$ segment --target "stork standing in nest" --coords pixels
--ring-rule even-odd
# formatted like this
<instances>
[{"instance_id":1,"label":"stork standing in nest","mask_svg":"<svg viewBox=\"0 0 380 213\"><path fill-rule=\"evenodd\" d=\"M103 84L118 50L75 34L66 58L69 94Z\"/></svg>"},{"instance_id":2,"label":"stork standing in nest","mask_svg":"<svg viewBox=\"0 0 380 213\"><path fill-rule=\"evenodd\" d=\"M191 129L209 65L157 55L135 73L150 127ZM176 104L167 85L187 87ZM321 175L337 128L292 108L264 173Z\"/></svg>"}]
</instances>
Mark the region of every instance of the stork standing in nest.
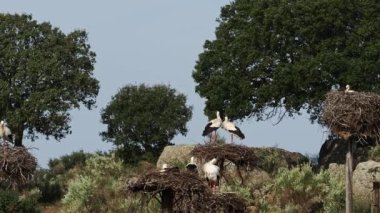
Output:
<instances>
[{"instance_id":1,"label":"stork standing in nest","mask_svg":"<svg viewBox=\"0 0 380 213\"><path fill-rule=\"evenodd\" d=\"M350 89L350 85L347 84L346 86L345 93L352 93L356 91Z\"/></svg>"},{"instance_id":2,"label":"stork standing in nest","mask_svg":"<svg viewBox=\"0 0 380 213\"><path fill-rule=\"evenodd\" d=\"M216 118L209 121L205 127L203 132L202 135L203 136L210 135L210 142L216 142L217 136L216 131L220 128L222 124L222 120L220 116L220 112L218 110L216 113Z\"/></svg>"},{"instance_id":3,"label":"stork standing in nest","mask_svg":"<svg viewBox=\"0 0 380 213\"><path fill-rule=\"evenodd\" d=\"M216 165L218 159L214 158L212 160L208 162L203 165L203 169L205 176L206 179L208 183L208 186L212 189L210 190L214 193L218 190L220 177L220 170L219 166Z\"/></svg>"},{"instance_id":4,"label":"stork standing in nest","mask_svg":"<svg viewBox=\"0 0 380 213\"><path fill-rule=\"evenodd\" d=\"M8 127L6 122L2 121L0 123L0 136L3 140L3 143L7 143L5 142L10 140L10 138L8 138L12 135L11 131Z\"/></svg>"},{"instance_id":5,"label":"stork standing in nest","mask_svg":"<svg viewBox=\"0 0 380 213\"><path fill-rule=\"evenodd\" d=\"M194 157L191 157L190 161L186 166L186 170L195 174L199 173L198 172L198 167L196 163L195 162Z\"/></svg>"},{"instance_id":6,"label":"stork standing in nest","mask_svg":"<svg viewBox=\"0 0 380 213\"><path fill-rule=\"evenodd\" d=\"M160 171L162 173L176 173L180 171L179 168L180 167L168 167L170 166L166 163L165 162L162 166L162 167Z\"/></svg>"},{"instance_id":7,"label":"stork standing in nest","mask_svg":"<svg viewBox=\"0 0 380 213\"><path fill-rule=\"evenodd\" d=\"M222 128L229 132L231 135L231 143L233 143L233 137L236 137L240 139L241 140L245 138L245 136L241 130L237 126L236 127L234 123L230 122L227 116L225 116L225 118L222 124Z\"/></svg>"}]
</instances>

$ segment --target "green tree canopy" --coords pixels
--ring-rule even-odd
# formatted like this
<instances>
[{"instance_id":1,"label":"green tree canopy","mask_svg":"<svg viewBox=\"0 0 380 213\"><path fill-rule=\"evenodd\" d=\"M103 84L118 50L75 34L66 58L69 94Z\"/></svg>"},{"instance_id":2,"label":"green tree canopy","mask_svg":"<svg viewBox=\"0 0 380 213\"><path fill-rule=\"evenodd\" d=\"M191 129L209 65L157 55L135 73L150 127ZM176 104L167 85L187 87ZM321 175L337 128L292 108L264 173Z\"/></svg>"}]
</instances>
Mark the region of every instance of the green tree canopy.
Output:
<instances>
[{"instance_id":1,"label":"green tree canopy","mask_svg":"<svg viewBox=\"0 0 380 213\"><path fill-rule=\"evenodd\" d=\"M191 119L192 113L192 107L186 105L186 96L176 92L176 90L165 85L157 85L150 87L143 84L137 86L133 85L128 85L124 87L115 95L107 106L101 111L101 121L108 126L106 131L100 133L104 141L111 142L117 146L117 152L119 156L127 162L133 162L147 156L153 157L153 159L157 158L165 146L173 144L170 141L178 134L186 135L187 131L186 123Z\"/></svg>"},{"instance_id":2,"label":"green tree canopy","mask_svg":"<svg viewBox=\"0 0 380 213\"><path fill-rule=\"evenodd\" d=\"M312 120L318 118L324 96L332 87L341 88L349 83L354 90L369 91L380 91L380 5L378 1L368 0L359 1L327 0L304 1L298 0L263 1L259 0L237 0L222 8L216 33L216 40L207 40L204 45L204 51L200 54L193 73L193 77L196 83L196 92L207 99L205 113L211 115L215 110L222 109L233 119L242 119L248 117L254 117L258 120L263 120L282 113L291 116L305 108L310 115Z\"/></svg>"},{"instance_id":3,"label":"green tree canopy","mask_svg":"<svg viewBox=\"0 0 380 213\"><path fill-rule=\"evenodd\" d=\"M20 146L26 129L26 137L35 140L37 132L49 138L51 136L58 140L71 133L70 128L70 109L79 108L82 103L88 110L94 106L99 88L99 82L93 76L95 53L90 50L90 46L87 42L87 33L82 30L76 30L66 35L57 28L53 27L48 22L38 23L29 15L0 14L0 113L1 119L6 119L12 131L16 136L16 145Z\"/></svg>"}]
</instances>

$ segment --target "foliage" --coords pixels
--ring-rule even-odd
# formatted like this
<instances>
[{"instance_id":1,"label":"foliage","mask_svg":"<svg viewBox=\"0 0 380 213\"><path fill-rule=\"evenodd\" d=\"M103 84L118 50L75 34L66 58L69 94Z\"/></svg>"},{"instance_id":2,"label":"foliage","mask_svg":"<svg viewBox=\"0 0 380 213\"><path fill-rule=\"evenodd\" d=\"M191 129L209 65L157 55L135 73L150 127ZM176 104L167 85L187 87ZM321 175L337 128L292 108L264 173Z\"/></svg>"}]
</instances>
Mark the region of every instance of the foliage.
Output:
<instances>
[{"instance_id":1,"label":"foliage","mask_svg":"<svg viewBox=\"0 0 380 213\"><path fill-rule=\"evenodd\" d=\"M87 42L87 33L83 30L76 30L66 35L60 30L47 22L38 23L29 15L0 14L0 88L2 92L0 96L0 116L7 119L12 132L16 134L16 145L22 145L23 134L32 140L37 139L37 133L59 140L71 133L70 126L70 109L79 108L82 103L88 110L94 106L99 88L99 83L93 76L95 53L90 50L90 46Z\"/></svg>"},{"instance_id":2,"label":"foliage","mask_svg":"<svg viewBox=\"0 0 380 213\"><path fill-rule=\"evenodd\" d=\"M324 205L323 207L326 212L340 212L344 207L344 178L335 174L331 174L327 171L322 170L319 174L314 174L310 165L306 164L292 169L281 169L275 178L273 187L277 198L277 203L282 209L286 206L291 207L299 206L304 211L310 208L311 202L320 200Z\"/></svg>"},{"instance_id":3,"label":"foliage","mask_svg":"<svg viewBox=\"0 0 380 213\"><path fill-rule=\"evenodd\" d=\"M248 117L254 117L258 120L263 120L277 115L281 117L285 115L293 116L305 109L311 116L312 121L318 117L321 109L325 94L333 88L341 88L349 83L355 90L370 91L380 91L379 69L380 39L380 6L378 2L369 0L359 1L327 0L319 0L307 2L299 0L293 1L284 1L236 0L222 8L219 20L219 25L216 29L216 40L207 40L204 44L204 51L200 54L193 73L193 77L196 83L196 91L202 97L206 98L206 114L210 115L216 110L224 109L224 113L228 114L233 119L242 119Z\"/></svg>"},{"instance_id":4,"label":"foliage","mask_svg":"<svg viewBox=\"0 0 380 213\"><path fill-rule=\"evenodd\" d=\"M32 195L30 197L24 196L26 197L19 196L18 192L0 190L0 213L17 212L28 212L32 213L36 212L40 212L39 208L37 206L37 200L38 196ZM35 191L34 191L34 193L39 193Z\"/></svg>"},{"instance_id":5,"label":"foliage","mask_svg":"<svg viewBox=\"0 0 380 213\"><path fill-rule=\"evenodd\" d=\"M125 201L124 188L125 180L129 173L124 166L124 164L113 155L106 155L96 154L85 161L87 162L82 170L77 170L81 172L70 181L67 192L62 201L64 205L63 208L63 212L112 212L123 211Z\"/></svg>"},{"instance_id":6,"label":"foliage","mask_svg":"<svg viewBox=\"0 0 380 213\"><path fill-rule=\"evenodd\" d=\"M376 146L371 148L368 153L369 159L372 160L379 162L380 160L380 146L378 145Z\"/></svg>"},{"instance_id":7,"label":"foliage","mask_svg":"<svg viewBox=\"0 0 380 213\"><path fill-rule=\"evenodd\" d=\"M280 153L276 150L268 150L270 149L263 151L263 153L261 153L260 157L262 164L262 168L270 174L272 174L276 173L279 168L278 166L281 159Z\"/></svg>"},{"instance_id":8,"label":"foliage","mask_svg":"<svg viewBox=\"0 0 380 213\"><path fill-rule=\"evenodd\" d=\"M77 152L73 152L70 154L59 157L61 158L50 159L48 163L49 168L54 171L56 171L59 173L61 173L77 166L83 167L85 163L86 159L93 155L89 153L85 153L83 152L85 151L81 150ZM59 168L59 167L63 167L64 168Z\"/></svg>"},{"instance_id":9,"label":"foliage","mask_svg":"<svg viewBox=\"0 0 380 213\"><path fill-rule=\"evenodd\" d=\"M250 187L238 184L226 184L228 183L221 185L220 191L223 192L232 192L237 193L237 195L241 198L245 199L246 200L251 200L252 198L251 190Z\"/></svg>"},{"instance_id":10,"label":"foliage","mask_svg":"<svg viewBox=\"0 0 380 213\"><path fill-rule=\"evenodd\" d=\"M47 203L51 203L57 201L61 199L63 194L63 188L59 181L57 177L57 174L45 169L39 169L41 170L37 170L34 179L34 185L39 189L41 193L41 197L37 200L40 202Z\"/></svg>"},{"instance_id":11,"label":"foliage","mask_svg":"<svg viewBox=\"0 0 380 213\"><path fill-rule=\"evenodd\" d=\"M123 166L122 162L116 159L114 154L110 155L105 155L95 154L95 155L86 160L86 165L83 170L84 174L86 174L90 176L99 177L103 177L107 176L118 177L122 176L125 172L124 166Z\"/></svg>"},{"instance_id":12,"label":"foliage","mask_svg":"<svg viewBox=\"0 0 380 213\"><path fill-rule=\"evenodd\" d=\"M70 182L68 192L64 197L62 201L68 208L67 207L68 212L73 212L86 211L90 212L93 208L92 204L97 204L91 202L91 199L93 195L94 191L94 181L91 177L87 176L80 175L79 178L76 179Z\"/></svg>"},{"instance_id":13,"label":"foliage","mask_svg":"<svg viewBox=\"0 0 380 213\"><path fill-rule=\"evenodd\" d=\"M148 160L156 160L164 147L171 144L171 141L175 135L180 134L185 135L187 132L186 124L190 119L192 115L192 107L186 105L186 96L176 92L176 90L164 85L157 85L150 87L142 84L138 86L128 85L122 88L112 99L105 109L102 110L101 117L102 122L107 125L107 131L101 132L101 135L105 141L114 143L117 147L117 153L127 162L136 162L141 159Z\"/></svg>"},{"instance_id":14,"label":"foliage","mask_svg":"<svg viewBox=\"0 0 380 213\"><path fill-rule=\"evenodd\" d=\"M372 203L371 199L365 199L367 200L360 199L358 200L354 200L353 205L353 212L362 212L364 213L369 212L367 213L371 212Z\"/></svg>"},{"instance_id":15,"label":"foliage","mask_svg":"<svg viewBox=\"0 0 380 213\"><path fill-rule=\"evenodd\" d=\"M131 213L139 212L142 213L150 213L159 212L161 211L161 207L159 202L155 199L150 199L147 195L143 193L138 193L140 194L131 195L127 197L122 204L120 210L125 210L122 212Z\"/></svg>"}]
</instances>

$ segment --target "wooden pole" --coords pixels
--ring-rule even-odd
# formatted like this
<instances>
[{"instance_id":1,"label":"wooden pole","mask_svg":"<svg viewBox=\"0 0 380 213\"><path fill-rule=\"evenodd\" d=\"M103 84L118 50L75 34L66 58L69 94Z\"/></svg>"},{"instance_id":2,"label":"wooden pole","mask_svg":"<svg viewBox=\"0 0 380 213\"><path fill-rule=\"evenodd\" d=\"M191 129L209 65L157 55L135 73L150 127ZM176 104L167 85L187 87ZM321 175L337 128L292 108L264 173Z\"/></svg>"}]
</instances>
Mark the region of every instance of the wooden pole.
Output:
<instances>
[{"instance_id":1,"label":"wooden pole","mask_svg":"<svg viewBox=\"0 0 380 213\"><path fill-rule=\"evenodd\" d=\"M167 190L163 190L161 196L161 211L164 213L164 212L171 213L173 212L174 200L174 194L173 190L169 189L165 189Z\"/></svg>"},{"instance_id":2,"label":"wooden pole","mask_svg":"<svg viewBox=\"0 0 380 213\"><path fill-rule=\"evenodd\" d=\"M373 182L373 195L372 200L371 213L379 213L380 211L380 182L375 182L377 181Z\"/></svg>"},{"instance_id":3,"label":"wooden pole","mask_svg":"<svg viewBox=\"0 0 380 213\"><path fill-rule=\"evenodd\" d=\"M352 179L353 175L352 174L353 166L352 147L352 140L348 139L347 141L348 145L348 148L346 156L346 201L346 213L352 213L353 211L353 198Z\"/></svg>"}]
</instances>

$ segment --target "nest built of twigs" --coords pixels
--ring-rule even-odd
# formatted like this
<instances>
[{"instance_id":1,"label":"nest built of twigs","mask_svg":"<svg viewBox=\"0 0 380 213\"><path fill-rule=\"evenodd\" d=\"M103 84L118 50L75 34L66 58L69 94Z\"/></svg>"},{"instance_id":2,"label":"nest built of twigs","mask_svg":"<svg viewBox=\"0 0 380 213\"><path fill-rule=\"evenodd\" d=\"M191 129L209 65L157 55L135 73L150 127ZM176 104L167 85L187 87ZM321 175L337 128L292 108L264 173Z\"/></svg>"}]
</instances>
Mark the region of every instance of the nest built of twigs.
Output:
<instances>
[{"instance_id":1,"label":"nest built of twigs","mask_svg":"<svg viewBox=\"0 0 380 213\"><path fill-rule=\"evenodd\" d=\"M258 159L253 148L248 147L243 145L231 144L224 144L210 143L205 145L198 145L192 150L191 154L199 159L203 159L207 161L215 158L223 160L228 160L232 162L237 166L241 166L256 167L258 162Z\"/></svg>"},{"instance_id":2,"label":"nest built of twigs","mask_svg":"<svg viewBox=\"0 0 380 213\"><path fill-rule=\"evenodd\" d=\"M29 153L25 147L13 147L3 143L0 147L0 184L4 186L15 188L24 184L28 183L32 178L37 166L37 161L35 157Z\"/></svg>"},{"instance_id":3,"label":"nest built of twigs","mask_svg":"<svg viewBox=\"0 0 380 213\"><path fill-rule=\"evenodd\" d=\"M376 93L366 92L357 92L347 93L339 91L336 91L327 93L321 117L321 124L329 128L333 133L338 135L347 140L352 134L362 138L368 138L366 137L380 139L380 95Z\"/></svg>"},{"instance_id":4,"label":"nest built of twigs","mask_svg":"<svg viewBox=\"0 0 380 213\"><path fill-rule=\"evenodd\" d=\"M187 212L217 212L221 209L226 212L244 212L246 205L242 199L232 194L213 194L205 182L196 175L192 173L184 171L185 172L173 171L167 171L163 172L152 172L141 176L134 182L127 185L127 190L134 193L139 192L148 193L152 198L160 194L162 203L166 192L173 194L173 209Z\"/></svg>"}]
</instances>

